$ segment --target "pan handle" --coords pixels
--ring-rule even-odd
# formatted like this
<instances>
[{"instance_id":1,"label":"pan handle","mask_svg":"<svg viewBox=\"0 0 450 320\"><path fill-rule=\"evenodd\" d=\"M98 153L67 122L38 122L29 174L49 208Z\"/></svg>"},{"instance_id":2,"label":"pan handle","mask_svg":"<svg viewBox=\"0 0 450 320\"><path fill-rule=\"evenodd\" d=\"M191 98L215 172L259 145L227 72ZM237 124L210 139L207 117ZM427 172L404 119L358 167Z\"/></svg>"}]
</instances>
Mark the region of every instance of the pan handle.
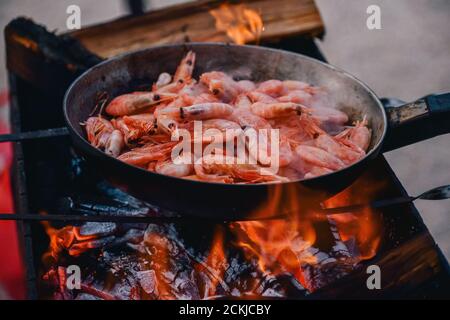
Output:
<instances>
[{"instance_id":1,"label":"pan handle","mask_svg":"<svg viewBox=\"0 0 450 320\"><path fill-rule=\"evenodd\" d=\"M383 145L382 152L386 152L443 134L450 133L450 93L430 95L412 102L398 106L393 106L385 107L388 120L388 131Z\"/></svg>"}]
</instances>

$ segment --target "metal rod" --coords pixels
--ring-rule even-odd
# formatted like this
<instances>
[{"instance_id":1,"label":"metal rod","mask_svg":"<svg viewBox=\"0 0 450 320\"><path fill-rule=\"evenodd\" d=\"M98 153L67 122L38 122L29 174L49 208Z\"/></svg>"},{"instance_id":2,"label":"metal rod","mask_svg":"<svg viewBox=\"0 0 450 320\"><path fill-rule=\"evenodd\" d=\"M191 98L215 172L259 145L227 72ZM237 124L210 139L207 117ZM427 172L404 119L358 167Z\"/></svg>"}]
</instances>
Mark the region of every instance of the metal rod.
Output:
<instances>
[{"instance_id":1,"label":"metal rod","mask_svg":"<svg viewBox=\"0 0 450 320\"><path fill-rule=\"evenodd\" d=\"M358 204L346 206L331 208L320 208L321 213L327 215L340 214L350 212L360 212L365 208L378 209L385 208L391 206L410 203L417 199L416 197L401 197L397 198L387 199L382 200L378 200L371 202L367 204Z\"/></svg>"},{"instance_id":2,"label":"metal rod","mask_svg":"<svg viewBox=\"0 0 450 320\"><path fill-rule=\"evenodd\" d=\"M67 127L63 127L61 128L57 128L27 132L0 135L0 143L5 142L14 142L27 140L48 138L54 137L70 135Z\"/></svg>"},{"instance_id":3,"label":"metal rod","mask_svg":"<svg viewBox=\"0 0 450 320\"><path fill-rule=\"evenodd\" d=\"M188 217L161 217L139 216L102 216L72 215L49 214L45 215L35 214L6 214L2 213L0 216L0 221L10 220L15 221L40 221L63 222L79 223L80 222L103 222L126 223L148 223L156 224L163 223L181 223L179 222L188 223L198 222L211 223L225 223L241 221L272 220L283 219L287 217L283 215L259 218L250 218L228 219L210 218Z\"/></svg>"}]
</instances>

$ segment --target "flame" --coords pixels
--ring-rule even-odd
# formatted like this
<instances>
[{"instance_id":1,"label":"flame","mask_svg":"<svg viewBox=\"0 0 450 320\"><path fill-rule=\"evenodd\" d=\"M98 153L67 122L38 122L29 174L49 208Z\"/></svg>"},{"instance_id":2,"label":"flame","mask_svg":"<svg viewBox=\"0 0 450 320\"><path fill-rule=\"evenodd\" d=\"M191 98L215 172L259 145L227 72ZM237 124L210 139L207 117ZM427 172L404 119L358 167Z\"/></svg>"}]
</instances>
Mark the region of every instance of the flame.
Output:
<instances>
[{"instance_id":1,"label":"flame","mask_svg":"<svg viewBox=\"0 0 450 320\"><path fill-rule=\"evenodd\" d=\"M233 230L239 239L237 243L246 254L248 259L256 257L261 271L276 274L290 272L306 288L312 292L316 288L308 282L308 276L304 274L305 266L316 266L319 262L316 254L320 249L319 241L321 237L316 224L323 224L336 225L340 237L335 241L345 241L355 240L357 247L357 256L350 257L354 262L372 258L376 254L380 241L380 230L381 224L378 214L369 208L355 214L343 214L327 217L309 208L308 204L300 203L298 196L299 192L305 192L299 186L291 185L284 189L280 186L276 187L270 195L266 204L253 213L253 218L261 218L270 216L277 212L281 212L282 208L288 208L292 214L287 219L239 222ZM368 185L366 189L362 188L350 188L324 202L327 207L336 207L350 204L368 202L375 188Z\"/></svg>"},{"instance_id":2,"label":"flame","mask_svg":"<svg viewBox=\"0 0 450 320\"><path fill-rule=\"evenodd\" d=\"M204 282L202 289L204 299L232 292L225 280L225 272L229 266L225 247L230 245L227 238L234 234L235 240L232 244L241 249L248 261L256 262L255 266L262 274L277 275L289 273L305 288L311 292L318 288L310 271L320 272L324 262L352 266L356 263L374 257L380 244L381 214L368 207L358 212L326 216L312 209L311 202L317 205L319 200L313 196L299 198L299 194L306 191L301 185L275 185L271 188L266 202L254 211L251 217L258 220L236 222L226 226L218 226L214 232L207 256L202 259L193 257L193 267L197 273L203 273L209 280ZM144 257L151 257L145 269L153 272L156 281L152 293L160 299L176 299L178 290L167 282L166 276L173 268L174 261L173 243L160 229L145 233L144 240L146 253ZM71 256L77 256L93 247L95 241L101 246L101 235L81 236L79 227L67 226L60 229L53 228L47 221L43 225L50 239L48 252L43 256L44 262L57 263L65 251ZM326 207L335 207L366 203L376 198L379 191L385 189L384 185L370 179L363 178L353 185L335 196L323 202ZM322 249L324 239L328 237L331 242L331 247L337 246L346 255L334 258L332 249ZM260 220L289 210L289 215L284 219ZM305 198L311 203L305 203Z\"/></svg>"},{"instance_id":3,"label":"flame","mask_svg":"<svg viewBox=\"0 0 450 320\"><path fill-rule=\"evenodd\" d=\"M48 221L42 221L41 224L44 228L49 238L49 246L47 252L44 253L42 258L44 263L58 260L60 254L66 251L71 256L78 256L84 252L92 248L92 241L98 238L96 235L90 235L84 236L80 234L80 228L75 226L66 226L59 229L52 227Z\"/></svg>"},{"instance_id":4,"label":"flame","mask_svg":"<svg viewBox=\"0 0 450 320\"><path fill-rule=\"evenodd\" d=\"M217 290L219 285L226 288L227 287L224 283L222 279L225 271L226 259L224 248L224 230L220 227L215 231L211 246L210 251L206 259L206 265L201 266L207 268L211 279L210 288L206 288L205 296L213 296L217 294Z\"/></svg>"},{"instance_id":5,"label":"flame","mask_svg":"<svg viewBox=\"0 0 450 320\"><path fill-rule=\"evenodd\" d=\"M261 34L264 29L262 18L255 10L248 8L242 4L233 5L223 4L219 6L219 8L210 10L210 14L214 17L216 22L215 26L218 31L222 31L237 44L244 44L250 42L259 42Z\"/></svg>"},{"instance_id":6,"label":"flame","mask_svg":"<svg viewBox=\"0 0 450 320\"><path fill-rule=\"evenodd\" d=\"M340 236L343 241L355 240L358 246L359 252L359 259L366 260L373 258L377 252L381 240L380 236L381 224L380 213L369 207L364 207L361 212L353 213L345 213L337 215L333 215L330 219L336 223ZM352 188L346 190L331 198L324 202L325 207L336 207L354 204L362 204L370 202L372 200L370 196L374 191L383 189L383 185L379 184L378 186L366 184L358 187L358 192L354 192Z\"/></svg>"}]
</instances>

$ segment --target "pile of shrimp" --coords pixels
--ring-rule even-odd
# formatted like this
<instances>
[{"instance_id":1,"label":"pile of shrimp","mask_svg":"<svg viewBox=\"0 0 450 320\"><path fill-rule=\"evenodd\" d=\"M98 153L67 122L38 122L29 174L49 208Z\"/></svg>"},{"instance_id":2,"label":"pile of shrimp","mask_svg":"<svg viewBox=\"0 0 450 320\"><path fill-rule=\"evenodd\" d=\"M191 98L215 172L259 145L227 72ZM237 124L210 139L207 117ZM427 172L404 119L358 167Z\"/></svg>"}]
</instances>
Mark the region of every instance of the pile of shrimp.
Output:
<instances>
[{"instance_id":1,"label":"pile of shrimp","mask_svg":"<svg viewBox=\"0 0 450 320\"><path fill-rule=\"evenodd\" d=\"M196 59L195 53L191 51L182 59L173 76L163 72L149 90L123 94L109 101L104 98L98 115L89 117L84 124L88 140L93 146L126 163L162 174L189 179L223 183L257 183L278 182L312 178L339 170L357 161L365 155L371 141L371 132L365 118L350 125L348 115L327 105L327 90L304 82L292 80L269 80L258 83L247 80L235 80L224 72L214 71L203 73L196 81L192 76ZM240 164L235 161L236 154L223 154L224 162L211 161L211 155L189 155L196 160L186 164L173 161L172 150L179 143L171 138L182 128L192 130L194 121L202 121L203 128L214 128L224 132L228 129L244 130L279 129L279 170L275 173L264 170L267 163Z\"/></svg>"}]
</instances>

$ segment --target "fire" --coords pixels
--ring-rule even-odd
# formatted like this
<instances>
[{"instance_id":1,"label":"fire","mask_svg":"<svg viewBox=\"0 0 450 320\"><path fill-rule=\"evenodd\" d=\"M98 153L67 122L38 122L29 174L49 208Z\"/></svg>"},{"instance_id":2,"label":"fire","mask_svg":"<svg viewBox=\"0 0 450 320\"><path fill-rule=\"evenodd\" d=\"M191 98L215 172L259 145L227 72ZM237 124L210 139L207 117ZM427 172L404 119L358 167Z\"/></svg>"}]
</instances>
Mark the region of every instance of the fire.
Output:
<instances>
[{"instance_id":1,"label":"fire","mask_svg":"<svg viewBox=\"0 0 450 320\"><path fill-rule=\"evenodd\" d=\"M225 270L226 260L226 256L224 250L224 234L223 229L219 227L216 231L213 238L211 246L210 251L206 259L206 265L197 266L197 268L207 268L212 277L210 287L206 289L206 296L213 296L217 294L217 290L219 285L221 285L223 289L227 287L223 281L223 277Z\"/></svg>"},{"instance_id":2,"label":"fire","mask_svg":"<svg viewBox=\"0 0 450 320\"><path fill-rule=\"evenodd\" d=\"M288 207L293 214L286 219L255 221L237 223L233 230L239 239L237 243L247 255L249 259L253 257L257 258L259 267L263 273L268 272L275 274L280 274L284 272L290 272L306 288L311 291L316 290L309 280L305 270L325 261L329 258L334 259L330 256L324 258L325 253L320 255L320 243L325 235L317 225L327 225L329 236L334 234L330 230L330 226L336 226L339 234L333 241L344 243L357 243L356 256L350 256L355 253L353 248L348 249L349 261L360 261L371 258L376 254L380 241L379 233L381 224L376 213L369 208L356 214L346 213L328 217L312 209L308 209L298 201L298 192L301 192L300 187L293 186L281 192L281 187L276 189L270 196L266 205L254 213L255 218L268 217L279 211L281 207ZM364 203L369 201L368 196L373 193L368 190L360 190L354 193L351 188L346 190L323 203L328 207L337 207L357 203ZM358 198L356 194L367 195ZM321 261L317 258L322 255Z\"/></svg>"},{"instance_id":3,"label":"fire","mask_svg":"<svg viewBox=\"0 0 450 320\"><path fill-rule=\"evenodd\" d=\"M380 234L381 226L380 213L370 207L365 207L362 211L355 213L348 213L330 216L337 226L340 236L343 241L354 239L358 245L359 252L361 260L367 260L375 256L380 243ZM358 192L352 192L354 189L349 189L329 199L324 203L326 207L336 207L359 203L360 204L369 203L372 199L368 195L372 194L374 190L380 190L384 187L382 185L376 186L365 185L358 188Z\"/></svg>"},{"instance_id":4,"label":"fire","mask_svg":"<svg viewBox=\"0 0 450 320\"><path fill-rule=\"evenodd\" d=\"M274 185L264 204L254 211L252 217L256 220L220 225L210 231L213 236L207 254L194 255L177 240L175 233L170 234L171 228L157 225L148 225L139 247L144 249L138 251L142 262L139 280L147 296L156 297L160 299L173 299L189 297L190 281L198 280L200 284L198 294L204 298L218 297L235 293L237 289L227 283L226 277L236 258L228 253L238 251L240 256L244 256L252 267L251 280L247 279L249 284L255 279L254 289L259 284L257 275L275 277L288 274L310 293L327 284L326 280L336 267L336 277L342 275L339 270L352 270L357 263L375 256L379 247L382 222L379 213L368 207L358 212L327 216L312 208L312 203L318 204L319 200L311 196L299 198L299 193L306 191L302 186L294 185ZM58 229L45 222L43 225L50 239L49 250L43 255L44 265L57 265L65 260L65 252L71 257L76 257L91 249L104 247L108 237L100 233L93 235L84 235L80 233L80 227L68 226ZM337 195L323 202L325 207L338 207L353 204L363 204L375 199L379 190L385 189L383 185L372 181L368 183L364 178ZM287 211L288 215L275 219L264 219ZM105 280L106 287L114 285L114 281ZM178 274L182 275L179 282L172 280ZM179 269L181 260L187 270ZM186 284L180 287L180 283Z\"/></svg>"},{"instance_id":5,"label":"fire","mask_svg":"<svg viewBox=\"0 0 450 320\"><path fill-rule=\"evenodd\" d=\"M41 222L49 238L49 247L47 252L43 256L43 261L57 261L60 254L66 250L72 256L77 256L90 248L89 244L89 240L95 239L95 236L82 236L79 231L79 227L69 226L64 227L60 229L53 228L48 222Z\"/></svg>"},{"instance_id":6,"label":"fire","mask_svg":"<svg viewBox=\"0 0 450 320\"><path fill-rule=\"evenodd\" d=\"M218 7L220 8L210 10L210 14L215 18L217 30L225 32L229 38L230 38L237 44L244 44L250 42L258 42L260 38L261 34L264 29L263 25L263 21L260 15L255 10L248 8L242 4L233 5L223 4Z\"/></svg>"}]
</instances>

